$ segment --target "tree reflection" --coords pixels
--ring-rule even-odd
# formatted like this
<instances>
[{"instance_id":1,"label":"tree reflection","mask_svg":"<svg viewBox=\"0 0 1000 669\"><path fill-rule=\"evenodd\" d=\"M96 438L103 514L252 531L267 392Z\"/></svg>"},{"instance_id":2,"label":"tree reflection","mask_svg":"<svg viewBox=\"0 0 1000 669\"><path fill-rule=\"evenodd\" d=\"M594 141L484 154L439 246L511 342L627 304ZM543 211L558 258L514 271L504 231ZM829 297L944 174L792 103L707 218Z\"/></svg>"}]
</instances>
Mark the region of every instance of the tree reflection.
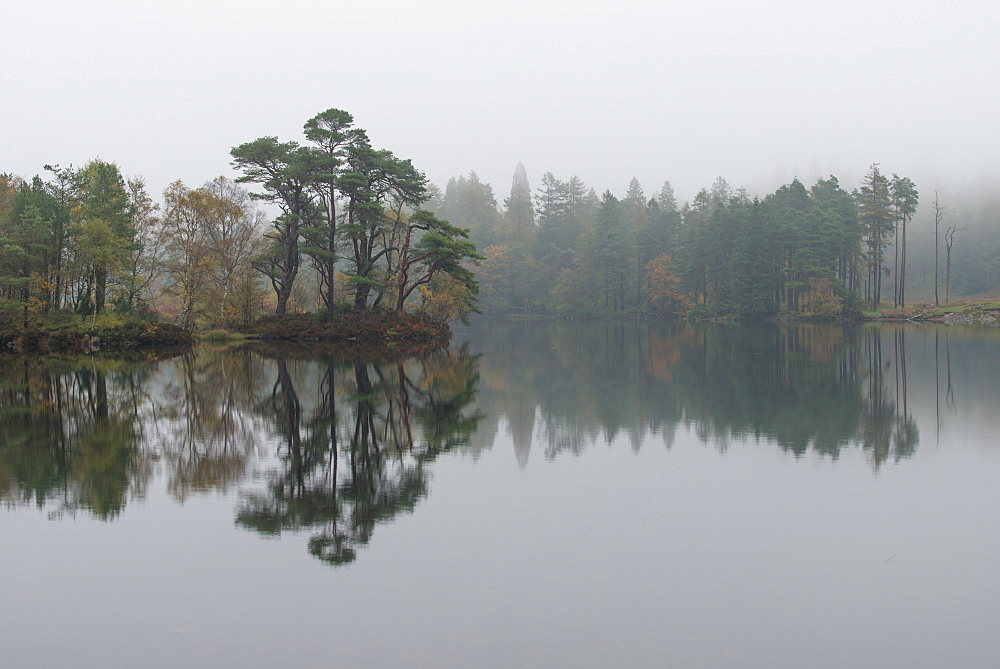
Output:
<instances>
[{"instance_id":1,"label":"tree reflection","mask_svg":"<svg viewBox=\"0 0 1000 669\"><path fill-rule=\"evenodd\" d=\"M472 356L470 346L418 349L205 347L159 360L131 361L84 358L0 356L0 497L7 506L35 506L57 517L82 510L102 520L113 520L160 475L174 500L240 489L236 523L265 535L308 531L310 553L330 564L350 563L370 540L376 526L414 508L428 493L431 465L440 454L458 450L474 457L492 446L499 430L508 430L519 465L526 466L533 446L551 459L623 437L636 450L659 439L669 447L682 429L723 451L734 442L772 443L797 457L809 454L838 459L846 448L860 448L875 470L914 455L920 438L909 394L934 391L932 406L940 430L943 413L990 396L996 356L982 355L984 338L903 326L711 325L554 322L491 324L472 340L486 353Z\"/></svg>"},{"instance_id":2,"label":"tree reflection","mask_svg":"<svg viewBox=\"0 0 1000 669\"><path fill-rule=\"evenodd\" d=\"M905 330L890 328L870 328L864 331L864 350L867 356L866 375L863 397L864 401L860 437L863 445L876 469L889 459L896 461L911 456L915 451L918 440L918 431L914 420L907 410L907 393L905 343ZM883 358L882 338L887 334L892 334L894 351L893 362ZM896 384L894 393L890 393L886 371L893 368Z\"/></svg>"},{"instance_id":3,"label":"tree reflection","mask_svg":"<svg viewBox=\"0 0 1000 669\"><path fill-rule=\"evenodd\" d=\"M281 467L271 474L264 489L245 493L237 513L237 523L265 535L307 529L314 532L308 543L309 553L332 565L349 563L370 540L376 525L413 509L428 492L429 464L439 455L468 443L482 416L474 407L478 377L478 360L465 349L441 350L411 358L377 359L354 352L325 351L318 362L278 358L276 376L270 396L258 405L261 415L274 422L283 443L279 451ZM308 388L308 401L299 398L300 388Z\"/></svg>"},{"instance_id":4,"label":"tree reflection","mask_svg":"<svg viewBox=\"0 0 1000 669\"><path fill-rule=\"evenodd\" d=\"M204 348L189 352L162 365L157 382L149 391L147 408L148 422L146 448L150 456L164 468L168 477L167 490L181 502L193 494L228 490L247 476L259 446L259 427L252 408L262 371L260 362L245 348L236 347L228 349Z\"/></svg>"},{"instance_id":5,"label":"tree reflection","mask_svg":"<svg viewBox=\"0 0 1000 669\"><path fill-rule=\"evenodd\" d=\"M119 516L129 499L144 497L150 481L160 473L167 473L167 490L181 502L194 492L221 491L246 476L256 440L247 398L253 396L254 365L248 353L204 349L160 360L118 360L94 358L28 357L0 357L0 409L5 427L0 438L0 495L9 505L32 504L58 515L84 510L105 521Z\"/></svg>"},{"instance_id":6,"label":"tree reflection","mask_svg":"<svg viewBox=\"0 0 1000 669\"><path fill-rule=\"evenodd\" d=\"M141 430L136 409L147 366L120 361L22 357L12 358L0 358L0 412L4 428L0 437L0 497L9 505L28 504L47 509L56 516L84 508L100 519L111 520L121 513L130 497L143 497L151 472L137 456Z\"/></svg>"},{"instance_id":7,"label":"tree reflection","mask_svg":"<svg viewBox=\"0 0 1000 669\"><path fill-rule=\"evenodd\" d=\"M267 463L255 457L277 439L278 469L267 472L265 488L244 493L237 515L238 523L268 535L306 528L315 532L308 545L311 553L332 564L350 562L371 537L375 526L415 507L428 492L429 466L438 455L469 443L483 415L475 408L479 361L467 349L426 351L286 350L279 356L246 347L224 350L203 348L156 363L84 359L0 357L0 412L5 428L0 439L0 496L8 506L33 505L59 515L83 509L106 521L119 516L129 499L143 496L153 476L164 475L168 492L180 502L193 495L225 490L248 479L254 467Z\"/></svg>"},{"instance_id":8,"label":"tree reflection","mask_svg":"<svg viewBox=\"0 0 1000 669\"><path fill-rule=\"evenodd\" d=\"M609 442L624 432L635 449L656 434L670 445L677 428L690 426L701 440L725 450L733 440L769 440L799 457L810 451L837 459L845 446L858 444L869 454L874 466L913 455L919 435L907 403L906 330L874 326L848 327L795 324L779 325L714 325L695 327L679 324L598 323L585 327L556 323L521 323L483 328L484 350L498 353L484 358L484 393L480 399L495 430L507 424L519 464L525 465L532 444L541 440L547 458L564 451L578 453L601 438ZM883 338L892 342L890 354L883 357Z\"/></svg>"}]
</instances>

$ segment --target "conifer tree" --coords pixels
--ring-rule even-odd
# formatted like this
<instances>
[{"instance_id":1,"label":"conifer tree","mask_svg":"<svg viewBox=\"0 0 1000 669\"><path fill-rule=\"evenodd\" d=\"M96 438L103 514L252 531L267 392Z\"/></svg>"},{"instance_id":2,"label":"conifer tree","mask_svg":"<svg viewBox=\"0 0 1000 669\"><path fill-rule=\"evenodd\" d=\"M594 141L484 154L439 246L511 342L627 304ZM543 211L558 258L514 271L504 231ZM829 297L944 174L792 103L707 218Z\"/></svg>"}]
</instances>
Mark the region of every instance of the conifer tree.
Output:
<instances>
[{"instance_id":1,"label":"conifer tree","mask_svg":"<svg viewBox=\"0 0 1000 669\"><path fill-rule=\"evenodd\" d=\"M873 163L855 196L857 204L859 221L862 227L867 271L865 286L865 297L872 309L876 309L881 301L882 276L888 271L885 260L885 250L893 231L894 216L892 211L888 179L880 171L877 163Z\"/></svg>"}]
</instances>

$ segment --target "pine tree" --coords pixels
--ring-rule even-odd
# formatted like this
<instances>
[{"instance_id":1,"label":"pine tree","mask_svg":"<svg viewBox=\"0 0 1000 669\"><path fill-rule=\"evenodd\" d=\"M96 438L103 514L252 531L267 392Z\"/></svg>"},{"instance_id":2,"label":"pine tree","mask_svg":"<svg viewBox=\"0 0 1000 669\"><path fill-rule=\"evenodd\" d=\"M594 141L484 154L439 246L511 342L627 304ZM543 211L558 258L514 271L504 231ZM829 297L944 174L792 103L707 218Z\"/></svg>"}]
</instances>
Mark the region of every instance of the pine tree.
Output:
<instances>
[{"instance_id":1,"label":"pine tree","mask_svg":"<svg viewBox=\"0 0 1000 669\"><path fill-rule=\"evenodd\" d=\"M907 227L916 211L918 200L918 193L914 184L909 178L893 174L890 186L893 207L898 227L896 250L897 261L894 273L895 287L894 300L895 306L901 306L905 304L905 291L907 248Z\"/></svg>"},{"instance_id":2,"label":"pine tree","mask_svg":"<svg viewBox=\"0 0 1000 669\"><path fill-rule=\"evenodd\" d=\"M533 231L535 220L535 215L532 203L531 190L524 165L519 162L515 168L509 197L504 200L504 218L513 240L522 240Z\"/></svg>"},{"instance_id":3,"label":"pine tree","mask_svg":"<svg viewBox=\"0 0 1000 669\"><path fill-rule=\"evenodd\" d=\"M858 219L862 227L867 270L865 289L865 297L872 309L877 309L881 299L881 284L883 275L887 272L885 257L885 249L893 232L894 218L888 180L879 170L878 164L873 163L868 174L864 177L860 190L855 194L858 210Z\"/></svg>"},{"instance_id":4,"label":"pine tree","mask_svg":"<svg viewBox=\"0 0 1000 669\"><path fill-rule=\"evenodd\" d=\"M610 191L606 191L599 206L590 255L592 269L599 279L602 289L603 307L611 311L618 312L624 311L629 269L629 245L621 209L621 203Z\"/></svg>"}]
</instances>

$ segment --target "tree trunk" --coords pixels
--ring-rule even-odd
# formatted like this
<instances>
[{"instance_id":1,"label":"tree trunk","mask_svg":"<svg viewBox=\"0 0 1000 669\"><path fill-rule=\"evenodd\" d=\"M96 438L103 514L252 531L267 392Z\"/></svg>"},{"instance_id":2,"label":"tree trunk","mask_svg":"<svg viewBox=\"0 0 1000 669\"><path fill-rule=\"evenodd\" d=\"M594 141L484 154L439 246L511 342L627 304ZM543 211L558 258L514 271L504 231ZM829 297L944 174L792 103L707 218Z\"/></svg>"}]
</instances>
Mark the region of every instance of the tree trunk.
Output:
<instances>
[{"instance_id":1,"label":"tree trunk","mask_svg":"<svg viewBox=\"0 0 1000 669\"><path fill-rule=\"evenodd\" d=\"M894 307L900 307L901 284L900 277L900 255L899 232L899 222L898 218L895 224L894 237L895 237L894 250L895 257L893 274L894 284Z\"/></svg>"},{"instance_id":2,"label":"tree trunk","mask_svg":"<svg viewBox=\"0 0 1000 669\"><path fill-rule=\"evenodd\" d=\"M939 227L942 217L942 210L939 204L938 195L935 191L935 200L934 204L935 212L935 226L934 230L935 236L935 306L939 306Z\"/></svg>"},{"instance_id":3,"label":"tree trunk","mask_svg":"<svg viewBox=\"0 0 1000 669\"><path fill-rule=\"evenodd\" d=\"M105 267L100 266L95 269L95 290L94 294L95 308L95 313L100 313L104 311L106 295L107 271Z\"/></svg>"},{"instance_id":4,"label":"tree trunk","mask_svg":"<svg viewBox=\"0 0 1000 669\"><path fill-rule=\"evenodd\" d=\"M902 222L902 243L900 263L899 290L899 306L905 306L905 293L906 271L906 257L907 253L906 244L907 220L905 217Z\"/></svg>"}]
</instances>

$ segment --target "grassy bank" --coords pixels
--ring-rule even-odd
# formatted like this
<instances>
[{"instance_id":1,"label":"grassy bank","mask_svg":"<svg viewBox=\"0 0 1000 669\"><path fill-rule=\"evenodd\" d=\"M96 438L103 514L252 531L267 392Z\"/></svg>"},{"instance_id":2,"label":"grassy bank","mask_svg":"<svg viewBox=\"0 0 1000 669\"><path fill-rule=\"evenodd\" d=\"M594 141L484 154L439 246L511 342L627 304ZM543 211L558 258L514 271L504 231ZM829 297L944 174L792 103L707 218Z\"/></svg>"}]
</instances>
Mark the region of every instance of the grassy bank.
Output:
<instances>
[{"instance_id":1,"label":"grassy bank","mask_svg":"<svg viewBox=\"0 0 1000 669\"><path fill-rule=\"evenodd\" d=\"M336 314L333 321L328 323L318 314L301 314L264 317L244 333L214 330L198 335L173 324L153 322L110 314L84 319L77 315L64 313L34 318L26 326L16 320L0 320L0 352L31 353L81 353L129 351L162 347L188 346L197 341L217 344L234 343L248 338L275 341L330 341L361 342L378 345L397 342L418 342L447 341L452 334L447 325L422 315L392 312L380 313L366 312L356 319L352 314Z\"/></svg>"},{"instance_id":2,"label":"grassy bank","mask_svg":"<svg viewBox=\"0 0 1000 669\"><path fill-rule=\"evenodd\" d=\"M316 341L320 340L378 342L439 340L451 338L451 331L446 324L422 315L402 312L364 312L357 317L352 314L335 314L332 322L326 322L319 314L301 314L264 317L253 326L248 334L256 338L271 340L306 341Z\"/></svg>"},{"instance_id":3,"label":"grassy bank","mask_svg":"<svg viewBox=\"0 0 1000 669\"><path fill-rule=\"evenodd\" d=\"M942 322L959 321L1000 321L1000 298L990 300L964 300L945 305L936 306L928 303L917 303L897 308L886 305L877 310L866 310L862 316L868 320L887 320L938 321Z\"/></svg>"},{"instance_id":4,"label":"grassy bank","mask_svg":"<svg viewBox=\"0 0 1000 669\"><path fill-rule=\"evenodd\" d=\"M84 319L72 314L57 314L49 317L33 319L26 325L11 321L0 322L0 352L60 352L91 353L97 351L126 351L158 347L189 346L193 340L192 334L173 324L148 322L137 318L108 315Z\"/></svg>"}]
</instances>

